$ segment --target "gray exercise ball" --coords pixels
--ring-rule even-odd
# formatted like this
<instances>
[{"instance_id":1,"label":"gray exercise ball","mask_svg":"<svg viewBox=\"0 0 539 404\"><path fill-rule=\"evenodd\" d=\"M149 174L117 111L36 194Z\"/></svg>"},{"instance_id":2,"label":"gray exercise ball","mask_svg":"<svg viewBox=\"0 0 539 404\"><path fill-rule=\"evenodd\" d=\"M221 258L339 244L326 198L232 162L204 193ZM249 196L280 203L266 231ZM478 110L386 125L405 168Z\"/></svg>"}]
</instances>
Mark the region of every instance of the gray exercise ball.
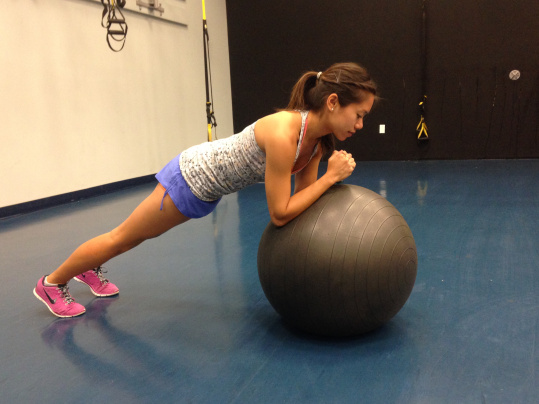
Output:
<instances>
[{"instance_id":1,"label":"gray exercise ball","mask_svg":"<svg viewBox=\"0 0 539 404\"><path fill-rule=\"evenodd\" d=\"M273 307L288 324L306 332L326 336L354 336L374 330L394 317L410 296L417 275L417 254L415 242L409 226L394 206L379 194L362 187L351 185L335 185L299 216L284 226L278 227L270 222L263 233L259 246L257 260L259 277L264 293Z\"/></svg>"}]
</instances>

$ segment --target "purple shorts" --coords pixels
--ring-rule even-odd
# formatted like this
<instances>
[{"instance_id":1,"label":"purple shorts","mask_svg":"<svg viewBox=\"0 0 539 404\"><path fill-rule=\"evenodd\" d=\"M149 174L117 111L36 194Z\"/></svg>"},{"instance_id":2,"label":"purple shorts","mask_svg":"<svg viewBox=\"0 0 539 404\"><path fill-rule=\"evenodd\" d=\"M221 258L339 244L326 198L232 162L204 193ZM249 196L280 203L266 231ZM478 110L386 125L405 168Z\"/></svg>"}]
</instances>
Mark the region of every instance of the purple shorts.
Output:
<instances>
[{"instance_id":1,"label":"purple shorts","mask_svg":"<svg viewBox=\"0 0 539 404\"><path fill-rule=\"evenodd\" d=\"M217 200L208 202L201 200L194 195L185 180L181 172L179 162L180 154L173 159L160 171L156 174L156 178L162 186L166 189L163 200L168 193L174 204L182 214L190 218L200 218L207 215L213 211L216 207L221 198Z\"/></svg>"}]
</instances>

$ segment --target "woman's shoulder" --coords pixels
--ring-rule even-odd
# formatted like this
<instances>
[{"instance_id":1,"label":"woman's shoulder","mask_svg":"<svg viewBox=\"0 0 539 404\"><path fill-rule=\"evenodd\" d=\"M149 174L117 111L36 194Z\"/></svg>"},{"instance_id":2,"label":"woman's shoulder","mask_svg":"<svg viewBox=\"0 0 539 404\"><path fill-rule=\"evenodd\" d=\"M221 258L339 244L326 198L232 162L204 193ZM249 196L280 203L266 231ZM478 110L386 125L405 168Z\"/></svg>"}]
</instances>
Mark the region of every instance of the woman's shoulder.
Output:
<instances>
[{"instance_id":1,"label":"woman's shoulder","mask_svg":"<svg viewBox=\"0 0 539 404\"><path fill-rule=\"evenodd\" d=\"M256 122L255 131L255 135L257 142L264 152L268 143L276 145L278 147L296 147L293 145L297 144L302 123L302 118L299 111L280 111L273 114L263 117Z\"/></svg>"},{"instance_id":2,"label":"woman's shoulder","mask_svg":"<svg viewBox=\"0 0 539 404\"><path fill-rule=\"evenodd\" d=\"M282 130L285 129L295 130L297 127L301 128L302 120L301 111L295 111L283 110L267 116L259 120L262 124L268 124Z\"/></svg>"}]
</instances>

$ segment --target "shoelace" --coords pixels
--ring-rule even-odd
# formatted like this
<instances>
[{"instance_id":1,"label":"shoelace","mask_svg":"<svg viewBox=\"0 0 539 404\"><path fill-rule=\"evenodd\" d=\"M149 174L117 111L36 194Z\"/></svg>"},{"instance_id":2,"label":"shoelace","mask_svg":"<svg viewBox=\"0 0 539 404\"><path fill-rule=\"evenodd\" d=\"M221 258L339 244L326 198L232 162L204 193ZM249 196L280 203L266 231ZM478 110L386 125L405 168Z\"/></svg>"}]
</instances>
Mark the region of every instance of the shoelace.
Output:
<instances>
[{"instance_id":1,"label":"shoelace","mask_svg":"<svg viewBox=\"0 0 539 404\"><path fill-rule=\"evenodd\" d=\"M74 302L74 300L70 294L69 291L67 284L65 285L60 285L59 284L58 289L62 295L62 297L64 301L66 304L70 304Z\"/></svg>"},{"instance_id":2,"label":"shoelace","mask_svg":"<svg viewBox=\"0 0 539 404\"><path fill-rule=\"evenodd\" d=\"M101 283L101 284L105 284L109 283L109 281L108 279L104 277L103 273L105 273L108 271L104 271L103 272L102 267L98 267L94 269L95 274L97 275Z\"/></svg>"}]
</instances>

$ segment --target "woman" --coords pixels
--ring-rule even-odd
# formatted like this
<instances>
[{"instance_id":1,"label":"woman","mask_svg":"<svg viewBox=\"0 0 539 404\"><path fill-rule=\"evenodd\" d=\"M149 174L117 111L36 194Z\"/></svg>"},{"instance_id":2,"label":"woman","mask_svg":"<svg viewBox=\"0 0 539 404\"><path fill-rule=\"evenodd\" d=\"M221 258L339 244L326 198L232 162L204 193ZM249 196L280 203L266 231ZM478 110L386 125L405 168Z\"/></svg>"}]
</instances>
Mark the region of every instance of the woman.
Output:
<instances>
[{"instance_id":1,"label":"woman","mask_svg":"<svg viewBox=\"0 0 539 404\"><path fill-rule=\"evenodd\" d=\"M159 182L155 189L120 226L83 244L56 270L38 281L34 293L57 317L71 317L83 314L86 309L72 299L67 286L68 281L73 278L88 285L96 296L111 296L118 293L118 288L103 276L101 265L112 258L193 218L203 217L214 210L221 197L264 180L270 219L276 226L283 226L300 214L319 198L332 185L350 176L357 164L348 152L334 150L334 137L343 142L363 127L363 119L370 111L376 97L376 86L365 69L355 63L338 63L323 72L306 72L293 87L289 104L286 109L260 119L237 135L192 147L181 153L156 175ZM326 173L318 179L318 166L324 154L329 157ZM295 175L294 192L291 196L291 174Z\"/></svg>"}]
</instances>

